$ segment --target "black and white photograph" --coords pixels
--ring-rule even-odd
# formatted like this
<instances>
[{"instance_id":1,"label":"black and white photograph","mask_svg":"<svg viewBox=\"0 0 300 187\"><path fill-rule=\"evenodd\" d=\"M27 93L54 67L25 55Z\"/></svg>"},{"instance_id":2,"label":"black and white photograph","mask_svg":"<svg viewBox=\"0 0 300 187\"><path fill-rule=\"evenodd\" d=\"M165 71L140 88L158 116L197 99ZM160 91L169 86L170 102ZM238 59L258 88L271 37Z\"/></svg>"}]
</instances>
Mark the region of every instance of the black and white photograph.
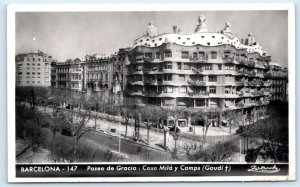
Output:
<instances>
[{"instance_id":1,"label":"black and white photograph","mask_svg":"<svg viewBox=\"0 0 300 187\"><path fill-rule=\"evenodd\" d=\"M9 119L9 174L10 181L23 182L71 182L74 177L86 182L123 181L218 181L291 180L295 179L295 57L293 56L295 48L294 8L292 4L273 5L257 4L242 7L231 5L224 6L202 5L186 5L153 5L145 6L133 5L87 6L79 7L36 5L28 6L16 5L8 8L8 35L12 42L8 47L8 59Z\"/></svg>"}]
</instances>

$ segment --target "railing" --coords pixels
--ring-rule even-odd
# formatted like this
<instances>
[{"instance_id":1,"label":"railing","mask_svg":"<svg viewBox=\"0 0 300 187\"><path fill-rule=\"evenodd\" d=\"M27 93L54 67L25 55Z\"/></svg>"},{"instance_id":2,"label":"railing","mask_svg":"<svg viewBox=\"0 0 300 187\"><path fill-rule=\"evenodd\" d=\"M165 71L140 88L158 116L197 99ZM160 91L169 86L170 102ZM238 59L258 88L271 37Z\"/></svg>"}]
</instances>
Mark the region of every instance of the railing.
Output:
<instances>
[{"instance_id":1,"label":"railing","mask_svg":"<svg viewBox=\"0 0 300 187\"><path fill-rule=\"evenodd\" d=\"M234 61L234 57L227 56L223 56L222 58L225 63L233 63Z\"/></svg>"},{"instance_id":2,"label":"railing","mask_svg":"<svg viewBox=\"0 0 300 187\"><path fill-rule=\"evenodd\" d=\"M205 86L206 84L206 82L198 80L195 80L189 79L186 81L190 84L201 86Z\"/></svg>"},{"instance_id":3,"label":"railing","mask_svg":"<svg viewBox=\"0 0 300 187\"><path fill-rule=\"evenodd\" d=\"M207 92L202 93L200 92L188 92L188 95L191 96L209 96L209 93Z\"/></svg>"},{"instance_id":4,"label":"railing","mask_svg":"<svg viewBox=\"0 0 300 187\"><path fill-rule=\"evenodd\" d=\"M144 83L146 84L150 84L151 85L157 83L157 80L155 79L148 79L150 80L145 80Z\"/></svg>"},{"instance_id":5,"label":"railing","mask_svg":"<svg viewBox=\"0 0 300 187\"><path fill-rule=\"evenodd\" d=\"M191 60L189 61L196 62L207 62L208 60L208 56L207 55L205 56L196 57L192 57L188 58Z\"/></svg>"},{"instance_id":6,"label":"railing","mask_svg":"<svg viewBox=\"0 0 300 187\"><path fill-rule=\"evenodd\" d=\"M192 67L191 70L194 72L199 74L199 73L203 72L203 69L201 67L200 69Z\"/></svg>"},{"instance_id":7,"label":"railing","mask_svg":"<svg viewBox=\"0 0 300 187\"><path fill-rule=\"evenodd\" d=\"M244 107L244 103L236 103L236 106L241 108Z\"/></svg>"},{"instance_id":8,"label":"railing","mask_svg":"<svg viewBox=\"0 0 300 187\"><path fill-rule=\"evenodd\" d=\"M267 72L263 74L265 78L269 78L273 75L269 72Z\"/></svg>"}]
</instances>

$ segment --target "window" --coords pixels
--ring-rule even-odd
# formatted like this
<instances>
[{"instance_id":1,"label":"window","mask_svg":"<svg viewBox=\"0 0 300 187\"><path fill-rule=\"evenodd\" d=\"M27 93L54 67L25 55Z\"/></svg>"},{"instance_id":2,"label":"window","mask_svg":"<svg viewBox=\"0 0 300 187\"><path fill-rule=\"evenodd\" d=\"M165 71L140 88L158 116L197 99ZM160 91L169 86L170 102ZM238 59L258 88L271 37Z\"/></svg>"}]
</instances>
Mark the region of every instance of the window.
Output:
<instances>
[{"instance_id":1,"label":"window","mask_svg":"<svg viewBox=\"0 0 300 187\"><path fill-rule=\"evenodd\" d=\"M181 55L181 58L184 59L188 59L189 55L189 53L185 51L183 51Z\"/></svg>"},{"instance_id":2,"label":"window","mask_svg":"<svg viewBox=\"0 0 300 187\"><path fill-rule=\"evenodd\" d=\"M185 81L185 75L179 75L179 81Z\"/></svg>"},{"instance_id":3,"label":"window","mask_svg":"<svg viewBox=\"0 0 300 187\"><path fill-rule=\"evenodd\" d=\"M209 89L209 93L214 94L216 94L216 87L210 87Z\"/></svg>"},{"instance_id":4,"label":"window","mask_svg":"<svg viewBox=\"0 0 300 187\"><path fill-rule=\"evenodd\" d=\"M164 86L163 88L163 92L166 93L173 93L173 87L171 86Z\"/></svg>"},{"instance_id":5,"label":"window","mask_svg":"<svg viewBox=\"0 0 300 187\"><path fill-rule=\"evenodd\" d=\"M27 58L27 61L30 61L30 58ZM28 64L27 63L27 65L28 65Z\"/></svg>"},{"instance_id":6,"label":"window","mask_svg":"<svg viewBox=\"0 0 300 187\"><path fill-rule=\"evenodd\" d=\"M35 63L32 63L32 66L35 66Z\"/></svg>"},{"instance_id":7,"label":"window","mask_svg":"<svg viewBox=\"0 0 300 187\"><path fill-rule=\"evenodd\" d=\"M205 57L205 52L204 51L200 51L199 54L200 59L201 58Z\"/></svg>"},{"instance_id":8,"label":"window","mask_svg":"<svg viewBox=\"0 0 300 187\"><path fill-rule=\"evenodd\" d=\"M213 51L212 53L211 51L211 59L217 59L217 52Z\"/></svg>"},{"instance_id":9,"label":"window","mask_svg":"<svg viewBox=\"0 0 300 187\"><path fill-rule=\"evenodd\" d=\"M212 70L212 65L205 65L204 68L206 70Z\"/></svg>"},{"instance_id":10,"label":"window","mask_svg":"<svg viewBox=\"0 0 300 187\"><path fill-rule=\"evenodd\" d=\"M27 72L27 75L30 75L30 72Z\"/></svg>"},{"instance_id":11,"label":"window","mask_svg":"<svg viewBox=\"0 0 300 187\"><path fill-rule=\"evenodd\" d=\"M194 52L193 54L193 58L197 58L197 52Z\"/></svg>"},{"instance_id":12,"label":"window","mask_svg":"<svg viewBox=\"0 0 300 187\"><path fill-rule=\"evenodd\" d=\"M164 55L165 53L165 58L171 58L172 56L172 52L170 51L165 51Z\"/></svg>"},{"instance_id":13,"label":"window","mask_svg":"<svg viewBox=\"0 0 300 187\"><path fill-rule=\"evenodd\" d=\"M38 61L40 61L40 58L38 58Z\"/></svg>"},{"instance_id":14,"label":"window","mask_svg":"<svg viewBox=\"0 0 300 187\"><path fill-rule=\"evenodd\" d=\"M39 75L40 75L40 72L36 73Z\"/></svg>"},{"instance_id":15,"label":"window","mask_svg":"<svg viewBox=\"0 0 300 187\"><path fill-rule=\"evenodd\" d=\"M160 52L156 52L155 58L158 59L160 59Z\"/></svg>"},{"instance_id":16,"label":"window","mask_svg":"<svg viewBox=\"0 0 300 187\"><path fill-rule=\"evenodd\" d=\"M229 65L225 65L225 70L230 70L230 66Z\"/></svg>"},{"instance_id":17,"label":"window","mask_svg":"<svg viewBox=\"0 0 300 187\"><path fill-rule=\"evenodd\" d=\"M22 75L22 72L18 72L18 75Z\"/></svg>"},{"instance_id":18,"label":"window","mask_svg":"<svg viewBox=\"0 0 300 187\"><path fill-rule=\"evenodd\" d=\"M172 62L168 62L170 63L165 63L165 67L163 68L168 69L172 69Z\"/></svg>"},{"instance_id":19,"label":"window","mask_svg":"<svg viewBox=\"0 0 300 187\"><path fill-rule=\"evenodd\" d=\"M172 74L165 74L164 77L164 81L172 81Z\"/></svg>"},{"instance_id":20,"label":"window","mask_svg":"<svg viewBox=\"0 0 300 187\"><path fill-rule=\"evenodd\" d=\"M182 86L180 89L180 92L183 93L187 93L187 87L186 86Z\"/></svg>"},{"instance_id":21,"label":"window","mask_svg":"<svg viewBox=\"0 0 300 187\"><path fill-rule=\"evenodd\" d=\"M209 76L209 82L217 82L217 76Z\"/></svg>"},{"instance_id":22,"label":"window","mask_svg":"<svg viewBox=\"0 0 300 187\"><path fill-rule=\"evenodd\" d=\"M205 107L205 100L203 99L197 99L195 105L196 103L196 107Z\"/></svg>"},{"instance_id":23,"label":"window","mask_svg":"<svg viewBox=\"0 0 300 187\"><path fill-rule=\"evenodd\" d=\"M218 70L221 71L222 69L222 65L218 65Z\"/></svg>"},{"instance_id":24,"label":"window","mask_svg":"<svg viewBox=\"0 0 300 187\"><path fill-rule=\"evenodd\" d=\"M178 71L179 70L183 69L182 68L181 62L177 62Z\"/></svg>"},{"instance_id":25,"label":"window","mask_svg":"<svg viewBox=\"0 0 300 187\"><path fill-rule=\"evenodd\" d=\"M39 66L40 66L40 63L36 64Z\"/></svg>"},{"instance_id":26,"label":"window","mask_svg":"<svg viewBox=\"0 0 300 187\"><path fill-rule=\"evenodd\" d=\"M186 63L184 65L184 70L191 70L191 65Z\"/></svg>"},{"instance_id":27,"label":"window","mask_svg":"<svg viewBox=\"0 0 300 187\"><path fill-rule=\"evenodd\" d=\"M30 66L30 63L27 63L28 66Z\"/></svg>"},{"instance_id":28,"label":"window","mask_svg":"<svg viewBox=\"0 0 300 187\"><path fill-rule=\"evenodd\" d=\"M225 87L225 94L230 94L230 89L231 91L230 87L226 86L228 87Z\"/></svg>"}]
</instances>

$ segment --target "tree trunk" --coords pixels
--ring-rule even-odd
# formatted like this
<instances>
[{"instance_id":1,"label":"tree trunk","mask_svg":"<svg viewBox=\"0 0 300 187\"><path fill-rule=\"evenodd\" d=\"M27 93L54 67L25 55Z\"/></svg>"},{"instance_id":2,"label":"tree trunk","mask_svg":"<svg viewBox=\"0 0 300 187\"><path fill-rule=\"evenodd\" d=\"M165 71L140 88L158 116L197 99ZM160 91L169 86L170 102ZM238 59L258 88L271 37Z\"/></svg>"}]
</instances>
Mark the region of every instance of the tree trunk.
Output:
<instances>
[{"instance_id":1,"label":"tree trunk","mask_svg":"<svg viewBox=\"0 0 300 187\"><path fill-rule=\"evenodd\" d=\"M149 145L149 141L150 129L149 122L147 120L147 145Z\"/></svg>"},{"instance_id":2,"label":"tree trunk","mask_svg":"<svg viewBox=\"0 0 300 187\"><path fill-rule=\"evenodd\" d=\"M73 155L72 162L76 162L76 158L77 148L77 143L78 143L75 137L73 139L74 146L73 149Z\"/></svg>"},{"instance_id":3,"label":"tree trunk","mask_svg":"<svg viewBox=\"0 0 300 187\"><path fill-rule=\"evenodd\" d=\"M129 121L128 118L125 123L125 138L127 138L128 125Z\"/></svg>"}]
</instances>

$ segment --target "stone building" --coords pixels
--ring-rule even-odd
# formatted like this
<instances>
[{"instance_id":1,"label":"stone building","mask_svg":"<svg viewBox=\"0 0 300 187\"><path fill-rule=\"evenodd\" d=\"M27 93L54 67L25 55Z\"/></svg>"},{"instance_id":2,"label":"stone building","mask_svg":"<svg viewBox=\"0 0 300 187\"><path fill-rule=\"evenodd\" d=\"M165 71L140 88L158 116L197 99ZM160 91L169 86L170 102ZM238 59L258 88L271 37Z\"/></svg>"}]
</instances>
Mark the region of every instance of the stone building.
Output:
<instances>
[{"instance_id":1,"label":"stone building","mask_svg":"<svg viewBox=\"0 0 300 187\"><path fill-rule=\"evenodd\" d=\"M69 90L81 92L83 87L83 74L82 76L83 70L80 58L75 58L77 59L68 59L64 62L60 63L56 63L56 88L61 89L67 89Z\"/></svg>"},{"instance_id":2,"label":"stone building","mask_svg":"<svg viewBox=\"0 0 300 187\"><path fill-rule=\"evenodd\" d=\"M16 86L34 86L47 87L51 86L51 62L53 61L52 56L50 56L46 54L41 51L36 52L38 53L32 53L20 54L16 55L15 59L16 69Z\"/></svg>"},{"instance_id":3,"label":"stone building","mask_svg":"<svg viewBox=\"0 0 300 187\"><path fill-rule=\"evenodd\" d=\"M135 40L133 49L128 52L129 61L127 64L127 93L130 97L134 97L141 106L150 104L165 107L180 107L184 108L188 107L206 110L213 108L217 108L223 111L233 110L244 115L245 119L257 120L266 116L266 107L273 96L271 89L272 82L277 81L276 69L272 68L271 57L255 40L253 35L249 34L247 38L241 40L231 33L231 24L226 21L225 28L220 32L208 32L204 16L199 16L199 23L195 29L195 33L186 35L173 31L173 33L157 35L145 35ZM216 125L226 124L227 122L225 117L221 117ZM190 125L191 121L184 119L182 125ZM274 96L274 100L282 96ZM273 72L272 76L268 75Z\"/></svg>"}]
</instances>

